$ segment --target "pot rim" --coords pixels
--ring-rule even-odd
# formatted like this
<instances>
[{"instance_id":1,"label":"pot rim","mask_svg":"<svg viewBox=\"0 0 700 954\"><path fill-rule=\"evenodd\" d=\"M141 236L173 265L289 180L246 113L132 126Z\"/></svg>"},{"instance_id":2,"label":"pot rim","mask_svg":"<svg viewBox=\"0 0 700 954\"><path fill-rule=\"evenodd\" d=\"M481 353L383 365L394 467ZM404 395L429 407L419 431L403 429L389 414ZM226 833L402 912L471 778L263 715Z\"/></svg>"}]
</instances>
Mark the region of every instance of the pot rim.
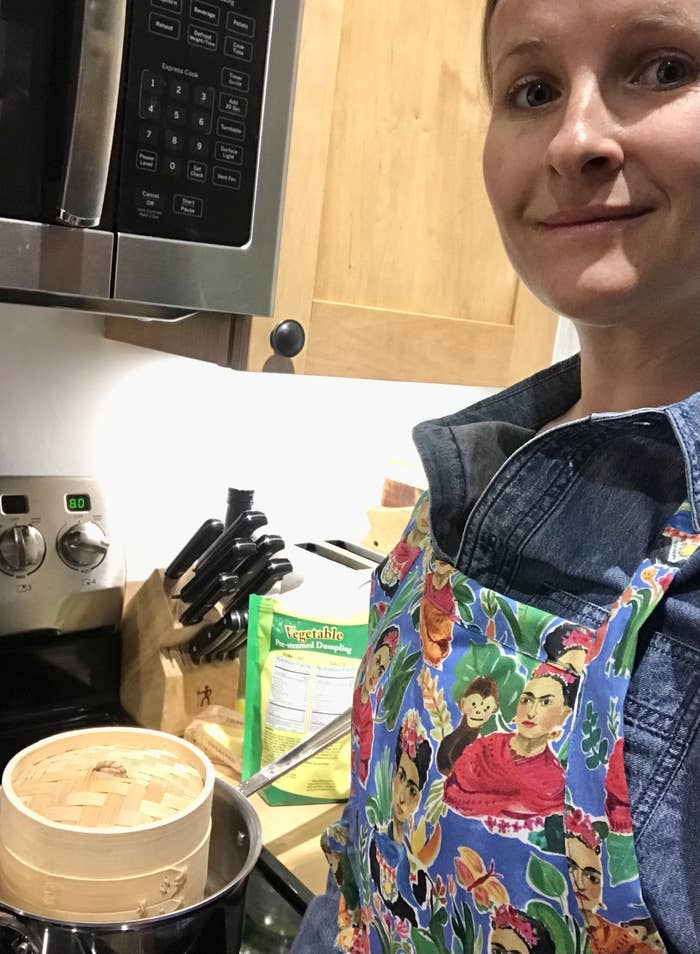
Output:
<instances>
[{"instance_id":1,"label":"pot rim","mask_svg":"<svg viewBox=\"0 0 700 954\"><path fill-rule=\"evenodd\" d=\"M117 921L98 922L92 921L65 920L49 917L16 907L6 902L0 896L0 911L9 912L21 920L28 920L47 925L53 925L64 930L99 933L122 933L137 932L148 927L161 925L194 915L219 901L223 897L229 894L238 886L243 885L257 863L262 849L262 830L259 816L249 801L228 781L216 776L213 789L224 793L224 797L234 801L241 812L249 836L249 850L246 860L237 873L236 877L217 891L204 897L201 901L170 913L153 917L121 922Z\"/></svg>"}]
</instances>

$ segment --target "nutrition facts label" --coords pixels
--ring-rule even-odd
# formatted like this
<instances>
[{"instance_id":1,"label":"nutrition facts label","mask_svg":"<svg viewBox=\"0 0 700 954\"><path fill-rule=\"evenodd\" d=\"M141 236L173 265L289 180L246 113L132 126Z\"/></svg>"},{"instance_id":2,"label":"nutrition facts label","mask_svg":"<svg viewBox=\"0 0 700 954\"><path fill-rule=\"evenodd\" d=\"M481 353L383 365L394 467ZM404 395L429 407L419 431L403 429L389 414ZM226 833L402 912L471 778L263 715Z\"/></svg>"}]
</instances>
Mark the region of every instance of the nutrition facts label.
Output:
<instances>
[{"instance_id":1,"label":"nutrition facts label","mask_svg":"<svg viewBox=\"0 0 700 954\"><path fill-rule=\"evenodd\" d=\"M316 731L350 706L357 664L328 666L315 664L305 660L277 656L273 664L265 725L270 729L298 733L302 735Z\"/></svg>"}]
</instances>

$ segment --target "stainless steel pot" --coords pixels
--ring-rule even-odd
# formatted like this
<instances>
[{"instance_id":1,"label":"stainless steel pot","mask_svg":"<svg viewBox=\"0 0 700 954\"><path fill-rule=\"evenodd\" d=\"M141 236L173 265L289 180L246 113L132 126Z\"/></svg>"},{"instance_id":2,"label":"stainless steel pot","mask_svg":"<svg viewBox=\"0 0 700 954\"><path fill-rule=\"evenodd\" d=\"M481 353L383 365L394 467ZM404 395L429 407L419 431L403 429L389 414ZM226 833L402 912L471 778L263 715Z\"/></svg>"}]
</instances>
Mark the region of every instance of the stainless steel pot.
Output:
<instances>
[{"instance_id":1,"label":"stainless steel pot","mask_svg":"<svg viewBox=\"0 0 700 954\"><path fill-rule=\"evenodd\" d=\"M237 789L220 779L216 780L214 789L208 875L204 901L168 915L123 923L70 923L34 915L0 902L0 954L237 954L241 941L247 880L258 859L262 845L261 825L257 815L247 798L350 731L350 714L349 710L245 782Z\"/></svg>"}]
</instances>

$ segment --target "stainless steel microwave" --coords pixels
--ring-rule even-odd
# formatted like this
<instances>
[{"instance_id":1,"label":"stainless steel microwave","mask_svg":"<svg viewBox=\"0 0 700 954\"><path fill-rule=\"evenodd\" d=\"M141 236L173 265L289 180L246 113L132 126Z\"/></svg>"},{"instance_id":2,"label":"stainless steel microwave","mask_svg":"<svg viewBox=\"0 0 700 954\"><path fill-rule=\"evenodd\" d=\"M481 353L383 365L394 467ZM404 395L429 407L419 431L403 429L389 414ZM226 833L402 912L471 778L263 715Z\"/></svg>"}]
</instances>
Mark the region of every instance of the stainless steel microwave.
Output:
<instances>
[{"instance_id":1,"label":"stainless steel microwave","mask_svg":"<svg viewBox=\"0 0 700 954\"><path fill-rule=\"evenodd\" d=\"M145 318L176 318L200 310L247 314L272 314L303 0L0 0L0 301L50 305Z\"/></svg>"}]
</instances>

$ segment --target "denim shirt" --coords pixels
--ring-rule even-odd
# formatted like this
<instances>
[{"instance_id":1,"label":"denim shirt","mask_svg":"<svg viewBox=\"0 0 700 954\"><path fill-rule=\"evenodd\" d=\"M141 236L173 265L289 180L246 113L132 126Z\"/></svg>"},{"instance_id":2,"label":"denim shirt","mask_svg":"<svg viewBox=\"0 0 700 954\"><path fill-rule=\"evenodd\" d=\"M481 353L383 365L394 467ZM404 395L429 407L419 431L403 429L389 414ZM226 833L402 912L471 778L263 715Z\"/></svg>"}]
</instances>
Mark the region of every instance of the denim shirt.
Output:
<instances>
[{"instance_id":1,"label":"denim shirt","mask_svg":"<svg viewBox=\"0 0 700 954\"><path fill-rule=\"evenodd\" d=\"M577 355L455 414L418 425L413 434L426 471L430 493L432 543L437 556L500 594L597 629L664 526L683 500L690 500L694 529L700 531L700 393L673 405L615 414L600 414L554 427L535 437L541 426L565 413L580 397L580 360ZM625 760L644 898L671 954L695 954L700 948L700 858L694 841L700 784L700 552L684 566L667 597L642 629L633 677L625 704ZM294 948L295 953L333 951L334 925L331 912L338 899L332 891L311 909Z\"/></svg>"},{"instance_id":2,"label":"denim shirt","mask_svg":"<svg viewBox=\"0 0 700 954\"><path fill-rule=\"evenodd\" d=\"M565 413L580 396L580 361L578 355L454 415L417 425L413 434L426 471L431 497L431 524L435 553L469 576L507 596L594 628L600 625L667 520L684 499L690 500L694 530L700 530L700 392L674 405L615 414L598 414L534 435L546 423ZM691 954L700 950L700 860L694 840L700 797L700 552L684 567L668 595L641 631L635 668L625 706L625 759L644 897L670 951Z\"/></svg>"}]
</instances>

